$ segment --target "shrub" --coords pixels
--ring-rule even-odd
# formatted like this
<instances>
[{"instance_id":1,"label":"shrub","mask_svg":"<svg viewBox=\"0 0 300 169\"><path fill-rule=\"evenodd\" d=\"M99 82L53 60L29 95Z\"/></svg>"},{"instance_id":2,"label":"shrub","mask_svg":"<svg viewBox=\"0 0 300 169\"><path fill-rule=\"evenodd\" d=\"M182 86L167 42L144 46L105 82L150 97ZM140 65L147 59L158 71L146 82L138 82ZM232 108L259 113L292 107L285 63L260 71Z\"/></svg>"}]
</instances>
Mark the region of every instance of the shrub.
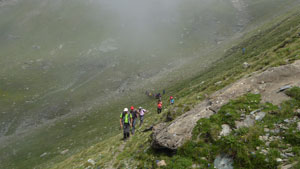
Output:
<instances>
[{"instance_id":1,"label":"shrub","mask_svg":"<svg viewBox=\"0 0 300 169\"><path fill-rule=\"evenodd\" d=\"M192 159L184 157L178 156L174 156L171 160L170 164L168 164L166 168L173 169L183 169L192 168L190 167L194 164L193 163Z\"/></svg>"},{"instance_id":2,"label":"shrub","mask_svg":"<svg viewBox=\"0 0 300 169\"><path fill-rule=\"evenodd\" d=\"M300 88L298 87L294 87L290 89L285 92L287 95L299 101L300 101Z\"/></svg>"}]
</instances>

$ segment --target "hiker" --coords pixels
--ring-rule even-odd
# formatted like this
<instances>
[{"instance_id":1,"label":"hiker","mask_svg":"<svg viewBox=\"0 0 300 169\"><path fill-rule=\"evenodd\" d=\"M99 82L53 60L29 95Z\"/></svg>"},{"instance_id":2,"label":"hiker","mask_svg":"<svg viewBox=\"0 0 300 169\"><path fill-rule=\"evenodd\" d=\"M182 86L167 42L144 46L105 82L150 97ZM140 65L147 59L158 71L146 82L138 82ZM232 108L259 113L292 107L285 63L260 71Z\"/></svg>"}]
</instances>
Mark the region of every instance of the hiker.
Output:
<instances>
[{"instance_id":1,"label":"hiker","mask_svg":"<svg viewBox=\"0 0 300 169\"><path fill-rule=\"evenodd\" d=\"M124 139L125 140L130 137L130 127L132 127L132 117L130 113L128 112L128 108L124 108L124 111L121 113L120 118L120 124L121 130L123 127Z\"/></svg>"},{"instance_id":2,"label":"hiker","mask_svg":"<svg viewBox=\"0 0 300 169\"><path fill-rule=\"evenodd\" d=\"M245 54L246 50L246 48L242 48L242 53Z\"/></svg>"},{"instance_id":3,"label":"hiker","mask_svg":"<svg viewBox=\"0 0 300 169\"><path fill-rule=\"evenodd\" d=\"M167 94L166 93L166 90L164 88L163 90L163 95Z\"/></svg>"},{"instance_id":4,"label":"hiker","mask_svg":"<svg viewBox=\"0 0 300 169\"><path fill-rule=\"evenodd\" d=\"M173 105L175 101L173 97L174 96L170 96L170 104Z\"/></svg>"},{"instance_id":5,"label":"hiker","mask_svg":"<svg viewBox=\"0 0 300 169\"><path fill-rule=\"evenodd\" d=\"M139 107L139 113L140 123L140 127L143 123L144 117L145 112L147 111L141 107Z\"/></svg>"},{"instance_id":6,"label":"hiker","mask_svg":"<svg viewBox=\"0 0 300 169\"><path fill-rule=\"evenodd\" d=\"M156 95L156 99L161 100L161 93L157 93Z\"/></svg>"},{"instance_id":7,"label":"hiker","mask_svg":"<svg viewBox=\"0 0 300 169\"><path fill-rule=\"evenodd\" d=\"M159 95L158 92L155 96L156 99L159 99Z\"/></svg>"},{"instance_id":8,"label":"hiker","mask_svg":"<svg viewBox=\"0 0 300 169\"><path fill-rule=\"evenodd\" d=\"M163 101L159 100L157 106L157 112L159 115L162 111L162 102Z\"/></svg>"},{"instance_id":9,"label":"hiker","mask_svg":"<svg viewBox=\"0 0 300 169\"><path fill-rule=\"evenodd\" d=\"M132 125L131 128L132 126L131 132L133 136L135 132L135 128L136 122L138 118L139 114L137 110L133 108L135 107L131 106L131 111L130 112L132 119Z\"/></svg>"}]
</instances>

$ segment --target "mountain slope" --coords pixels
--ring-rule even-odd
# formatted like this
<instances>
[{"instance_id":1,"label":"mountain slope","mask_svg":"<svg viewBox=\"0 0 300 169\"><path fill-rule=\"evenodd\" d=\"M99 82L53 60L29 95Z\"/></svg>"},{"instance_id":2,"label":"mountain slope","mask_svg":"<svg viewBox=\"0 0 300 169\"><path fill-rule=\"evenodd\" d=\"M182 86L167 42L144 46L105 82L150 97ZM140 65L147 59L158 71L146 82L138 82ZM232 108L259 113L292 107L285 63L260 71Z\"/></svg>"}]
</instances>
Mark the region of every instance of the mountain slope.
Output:
<instances>
[{"instance_id":1,"label":"mountain slope","mask_svg":"<svg viewBox=\"0 0 300 169\"><path fill-rule=\"evenodd\" d=\"M299 1L250 1L222 1L218 0L188 1L149 2L125 1L120 5L116 6L113 2L99 1L39 1L35 0L23 1L19 0L1 7L0 14L0 47L1 53L0 98L1 116L0 120L1 164L4 168L30 168L48 162L58 162L83 149L115 134L118 130L116 117L121 109L131 104L147 104L150 100L143 95L146 90L158 91L164 87L169 87L168 94L178 92L179 88L187 85L181 81L198 74L216 60L223 56L223 50L231 46L232 42L242 34L244 29L248 31L257 24L265 21L262 16L269 18L275 14L271 11L265 9L278 9L278 13L283 12ZM66 149L71 150L65 155L59 154ZM182 90L183 96L188 94L188 90ZM179 83L172 89L173 84L179 79ZM131 9L135 5L140 7L136 9ZM225 69L220 66L219 70Z\"/></svg>"},{"instance_id":2,"label":"mountain slope","mask_svg":"<svg viewBox=\"0 0 300 169\"><path fill-rule=\"evenodd\" d=\"M165 121L170 115L174 118L191 109L214 92L225 87L243 77L250 74L255 71L262 72L272 67L288 64L300 59L300 51L298 47L300 43L300 14L296 7L296 9L285 15L275 19L271 22L249 33L233 47L224 54L224 58L216 62L213 67L205 71L200 75L183 83L173 86L171 94L177 97L176 103L174 107L166 107L162 115L156 115L154 107L156 101L154 101L143 106L149 108L150 112L147 116L145 126L139 129L138 133L125 143L121 142L121 134L99 143L85 150L54 166L49 165L48 168L85 168L89 166L93 167L116 168L127 168L131 167L146 168L157 168L156 160L164 160L169 164L166 168L182 167L186 168L191 167L193 163L201 165L200 168L209 168L211 161L217 156L207 156L205 161L197 161L192 155L199 151L192 145L200 147L192 142L180 148L176 156L165 151L158 151L151 148L151 132L140 132L152 125ZM290 113L277 119L276 116L272 118L280 121L287 116L294 116ZM262 165L253 163L251 166L255 168L266 167ZM261 131L266 123L261 126L255 126L255 129ZM88 162L88 158L95 161L95 166ZM246 61L250 66L245 68L242 64ZM246 47L246 52L243 56L241 48ZM279 162L270 161L274 166L278 166ZM296 157L291 159L289 162L297 161L298 153ZM167 102L169 96L165 96L162 101ZM243 104L238 106L244 106L245 102L236 102ZM296 144L294 144L295 151L298 150ZM268 125L273 125L274 121L268 123ZM203 145L211 145L208 143L203 143ZM279 156L275 155L272 159ZM203 151L209 150L209 147Z\"/></svg>"}]
</instances>

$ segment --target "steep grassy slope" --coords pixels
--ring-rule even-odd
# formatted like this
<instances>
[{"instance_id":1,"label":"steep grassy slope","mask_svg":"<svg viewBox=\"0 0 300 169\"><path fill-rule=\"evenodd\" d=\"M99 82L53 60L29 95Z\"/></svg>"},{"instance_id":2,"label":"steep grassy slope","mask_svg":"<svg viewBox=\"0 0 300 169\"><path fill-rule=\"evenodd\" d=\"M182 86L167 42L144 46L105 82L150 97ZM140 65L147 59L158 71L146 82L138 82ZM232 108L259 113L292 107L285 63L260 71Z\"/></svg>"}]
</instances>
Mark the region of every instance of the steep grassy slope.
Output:
<instances>
[{"instance_id":1,"label":"steep grassy slope","mask_svg":"<svg viewBox=\"0 0 300 169\"><path fill-rule=\"evenodd\" d=\"M296 1L285 1L277 0L263 8L258 8L260 3L265 1L254 1L249 5L247 14L236 16L238 10L228 1L208 1L204 4L194 1L186 4L182 3L176 11L176 17L160 8L156 11L161 17L148 16L137 19L138 24L126 15L122 19L122 10L115 17L115 12L111 12L111 8L102 8L88 1L42 1L30 0L20 2L20 4L0 11L1 24L0 43L1 54L0 97L1 116L0 121L2 136L9 136L19 129L30 127L38 127L41 123L45 125L28 133L14 137L8 137L1 141L0 164L2 168L32 168L39 164L51 165L60 161L118 132L118 122L115 118L123 107L127 107L133 102L137 105L145 105L148 109L154 105L153 101L141 95L147 88L157 90L163 86L173 86L168 89L168 94L173 94L180 98L178 115L186 110L204 97L204 93L191 94L203 90L199 82L206 81L205 85L213 84L231 73L229 69L235 60L239 66L244 59L237 60L240 55L240 47L247 46L247 53L244 57L258 54L269 47L276 45L280 38L268 45L264 44L267 38L256 42L258 37L253 38L253 45L261 43L263 47L250 55L249 51L255 48L246 43L232 50L237 53L226 52L226 56L235 55L206 72L200 72L205 75L185 82L184 79L196 74L210 63L223 56L223 52L206 54L213 50L212 46L220 47L219 51L226 48L227 40L245 27L240 25L240 19L251 18L253 22L259 22L255 15L262 16L272 16L273 12L264 9L285 8ZM187 67L169 73L167 72L181 63L189 63ZM224 82L219 86L210 88L204 91L209 93L235 80L231 77L230 82ZM148 124L160 122L160 117L149 119ZM138 28L146 21L151 30L143 31L144 26ZM141 81L145 81L146 85L143 89L136 90ZM229 73L225 75L214 76L222 71ZM69 113L77 115L67 118L63 116ZM62 150L71 150L65 155L61 155ZM66 118L54 123L58 116ZM115 136L109 140L118 144ZM251 71L260 69L261 67L251 67ZM178 84L174 84L175 79L182 79ZM240 66L236 74L244 70ZM148 134L137 136L138 140ZM109 154L102 163L110 159ZM123 25L116 24L121 20ZM114 11L120 7L112 7ZM141 11L133 11L134 15ZM152 29L153 24L159 26ZM125 153L120 159L127 157ZM134 43L128 43L129 38ZM211 76L215 78L208 81ZM161 75L166 73L167 77ZM261 32L260 36L266 32Z\"/></svg>"},{"instance_id":2,"label":"steep grassy slope","mask_svg":"<svg viewBox=\"0 0 300 169\"><path fill-rule=\"evenodd\" d=\"M202 72L202 74L183 83L176 83L168 94L176 96L176 104L172 107L167 107L161 115L155 114L155 101L142 105L150 110L146 118L146 124L140 128L138 133L125 143L121 142L121 134L99 143L81 152L54 166L48 165L49 168L85 168L89 166L95 167L117 168L125 168L137 166L140 168L157 168L156 161L164 159L168 163L170 168L177 166L181 166L190 167L192 163L196 163L195 159L191 158L192 153L184 154L189 147L183 147L176 157L166 152L155 151L150 146L150 138L151 132L140 132L151 125L167 120L166 117L169 112L177 112L172 116L175 117L190 109L196 104L203 100L206 96L217 90L222 88L248 74L255 71L262 71L270 67L282 65L290 63L296 60L300 59L300 52L299 48L300 42L300 13L296 8L295 10L281 17L277 18L271 22L248 34L233 47L224 54L224 58L216 62L214 66L207 70ZM243 62L247 62L251 65L247 69L243 67ZM88 163L88 159L92 159L96 162L95 166ZM242 54L241 48L246 48L246 53ZM168 96L163 97L164 102L167 102ZM255 168L257 164L253 163Z\"/></svg>"}]
</instances>

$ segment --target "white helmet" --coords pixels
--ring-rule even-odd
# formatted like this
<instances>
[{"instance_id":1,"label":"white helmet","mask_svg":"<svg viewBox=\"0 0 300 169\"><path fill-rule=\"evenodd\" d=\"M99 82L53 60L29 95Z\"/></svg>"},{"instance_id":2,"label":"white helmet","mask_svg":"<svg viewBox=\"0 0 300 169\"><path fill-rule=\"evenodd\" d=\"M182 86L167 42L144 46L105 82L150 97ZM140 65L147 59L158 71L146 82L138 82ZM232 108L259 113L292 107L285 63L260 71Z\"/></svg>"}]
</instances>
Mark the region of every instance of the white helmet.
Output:
<instances>
[{"instance_id":1,"label":"white helmet","mask_svg":"<svg viewBox=\"0 0 300 169\"><path fill-rule=\"evenodd\" d=\"M139 107L139 109L142 109L142 107Z\"/></svg>"},{"instance_id":2,"label":"white helmet","mask_svg":"<svg viewBox=\"0 0 300 169\"><path fill-rule=\"evenodd\" d=\"M124 112L128 112L128 108L124 108Z\"/></svg>"}]
</instances>

